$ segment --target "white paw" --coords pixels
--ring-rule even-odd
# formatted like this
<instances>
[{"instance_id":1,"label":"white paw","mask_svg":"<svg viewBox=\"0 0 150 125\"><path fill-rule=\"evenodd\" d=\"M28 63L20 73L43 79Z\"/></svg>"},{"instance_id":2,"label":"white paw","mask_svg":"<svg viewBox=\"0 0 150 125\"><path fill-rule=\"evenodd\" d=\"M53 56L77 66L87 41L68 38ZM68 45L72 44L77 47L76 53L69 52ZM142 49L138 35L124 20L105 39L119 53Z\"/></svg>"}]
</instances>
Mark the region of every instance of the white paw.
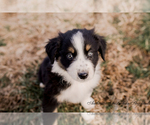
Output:
<instances>
[{"instance_id":1,"label":"white paw","mask_svg":"<svg viewBox=\"0 0 150 125\"><path fill-rule=\"evenodd\" d=\"M84 99L81 103L81 105L88 111L89 111L95 107L95 102L93 98L92 97L88 97L90 98Z\"/></svg>"}]
</instances>

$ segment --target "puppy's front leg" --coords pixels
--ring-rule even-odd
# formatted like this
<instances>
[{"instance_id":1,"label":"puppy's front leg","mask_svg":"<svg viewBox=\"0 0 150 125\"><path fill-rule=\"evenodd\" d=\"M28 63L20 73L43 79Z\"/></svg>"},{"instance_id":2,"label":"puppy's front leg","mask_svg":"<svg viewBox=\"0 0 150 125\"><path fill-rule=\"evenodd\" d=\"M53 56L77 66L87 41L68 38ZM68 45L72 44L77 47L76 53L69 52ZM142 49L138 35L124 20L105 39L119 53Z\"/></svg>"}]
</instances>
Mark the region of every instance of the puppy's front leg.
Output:
<instances>
[{"instance_id":1,"label":"puppy's front leg","mask_svg":"<svg viewBox=\"0 0 150 125\"><path fill-rule=\"evenodd\" d=\"M82 106L88 111L89 111L95 107L95 102L93 98L92 97L88 97L84 99L81 103Z\"/></svg>"},{"instance_id":2,"label":"puppy's front leg","mask_svg":"<svg viewBox=\"0 0 150 125\"><path fill-rule=\"evenodd\" d=\"M43 112L56 112L57 110L57 108L59 104L57 100L58 99L54 99L56 98L50 96L46 94L44 94L43 102L42 106L43 108Z\"/></svg>"},{"instance_id":3,"label":"puppy's front leg","mask_svg":"<svg viewBox=\"0 0 150 125\"><path fill-rule=\"evenodd\" d=\"M43 105L42 103L43 111L43 125L57 125L57 121L58 115L56 112L57 112L58 102L53 96L49 96L49 94L45 93L44 92Z\"/></svg>"}]
</instances>

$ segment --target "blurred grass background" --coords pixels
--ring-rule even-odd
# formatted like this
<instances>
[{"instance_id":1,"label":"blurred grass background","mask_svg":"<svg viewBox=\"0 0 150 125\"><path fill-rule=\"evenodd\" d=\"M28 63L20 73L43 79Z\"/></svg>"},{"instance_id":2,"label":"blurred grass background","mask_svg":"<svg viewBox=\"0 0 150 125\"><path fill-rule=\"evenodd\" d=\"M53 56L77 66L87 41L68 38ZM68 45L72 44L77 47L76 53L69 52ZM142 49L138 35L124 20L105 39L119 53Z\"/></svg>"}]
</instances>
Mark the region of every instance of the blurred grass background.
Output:
<instances>
[{"instance_id":1,"label":"blurred grass background","mask_svg":"<svg viewBox=\"0 0 150 125\"><path fill-rule=\"evenodd\" d=\"M106 61L101 63L102 77L99 85L93 90L92 96L96 102L99 102L92 111L95 112L150 112L150 40L150 13L79 13L17 13L1 13L0 17L0 66L0 112L41 112L41 105L43 89L39 88L39 83L37 79L37 72L40 64L45 56L46 56L44 48L48 39L56 36L59 31L63 32L75 28L85 28L90 29L94 27L97 33L104 36L107 40ZM79 104L72 104L65 102L60 105L58 109L59 112L85 112L84 108ZM142 5L139 3L134 6L135 8ZM128 101L131 104L127 105L123 103ZM124 4L125 9L129 4ZM132 104L132 102L136 102L138 104ZM120 10L119 6L116 12ZM110 9L116 9L115 7Z\"/></svg>"}]
</instances>

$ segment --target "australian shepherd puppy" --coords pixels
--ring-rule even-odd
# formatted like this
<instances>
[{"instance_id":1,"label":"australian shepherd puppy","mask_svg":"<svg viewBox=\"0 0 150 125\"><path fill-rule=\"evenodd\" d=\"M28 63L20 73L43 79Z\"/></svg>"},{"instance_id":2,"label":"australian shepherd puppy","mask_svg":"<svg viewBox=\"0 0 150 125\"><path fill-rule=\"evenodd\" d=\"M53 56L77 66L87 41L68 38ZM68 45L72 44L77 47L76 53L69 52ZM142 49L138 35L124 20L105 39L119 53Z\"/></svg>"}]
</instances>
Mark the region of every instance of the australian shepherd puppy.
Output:
<instances>
[{"instance_id":1,"label":"australian shepherd puppy","mask_svg":"<svg viewBox=\"0 0 150 125\"><path fill-rule=\"evenodd\" d=\"M99 55L101 56L103 60L105 60L104 55L105 55L106 43L103 37L96 34L95 35L94 29L90 30L84 29L74 29L68 31L64 33L59 33L59 34L56 38L50 39L47 45L45 46L48 57L46 57L40 67L39 72L39 76L40 86L45 88L44 89L43 102L42 106L43 108L43 112L54 112L57 107L60 103L65 101L73 103L81 103L81 104L86 110L90 110L95 107L94 106L94 100L91 96L94 87L95 88L99 83L101 74L100 73L100 64ZM92 104L87 103L92 101Z\"/></svg>"}]
</instances>

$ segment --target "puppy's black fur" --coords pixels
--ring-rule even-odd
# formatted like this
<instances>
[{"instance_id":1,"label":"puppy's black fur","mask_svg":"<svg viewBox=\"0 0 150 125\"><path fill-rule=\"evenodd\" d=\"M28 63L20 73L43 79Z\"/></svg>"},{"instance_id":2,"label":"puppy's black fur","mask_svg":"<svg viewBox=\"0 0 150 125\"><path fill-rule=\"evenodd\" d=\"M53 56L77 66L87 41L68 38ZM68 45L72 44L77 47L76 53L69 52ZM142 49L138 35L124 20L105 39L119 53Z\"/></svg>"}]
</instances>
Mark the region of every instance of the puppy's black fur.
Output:
<instances>
[{"instance_id":1,"label":"puppy's black fur","mask_svg":"<svg viewBox=\"0 0 150 125\"><path fill-rule=\"evenodd\" d=\"M46 57L40 67L39 72L39 81L45 84L43 99L42 108L43 106L43 112L53 112L55 110L59 103L58 102L55 97L57 95L59 95L62 90L64 90L70 86L71 85L66 82L67 81L62 80L62 77L56 74L51 72L51 66L52 68L51 62L49 58L50 57Z\"/></svg>"}]
</instances>

